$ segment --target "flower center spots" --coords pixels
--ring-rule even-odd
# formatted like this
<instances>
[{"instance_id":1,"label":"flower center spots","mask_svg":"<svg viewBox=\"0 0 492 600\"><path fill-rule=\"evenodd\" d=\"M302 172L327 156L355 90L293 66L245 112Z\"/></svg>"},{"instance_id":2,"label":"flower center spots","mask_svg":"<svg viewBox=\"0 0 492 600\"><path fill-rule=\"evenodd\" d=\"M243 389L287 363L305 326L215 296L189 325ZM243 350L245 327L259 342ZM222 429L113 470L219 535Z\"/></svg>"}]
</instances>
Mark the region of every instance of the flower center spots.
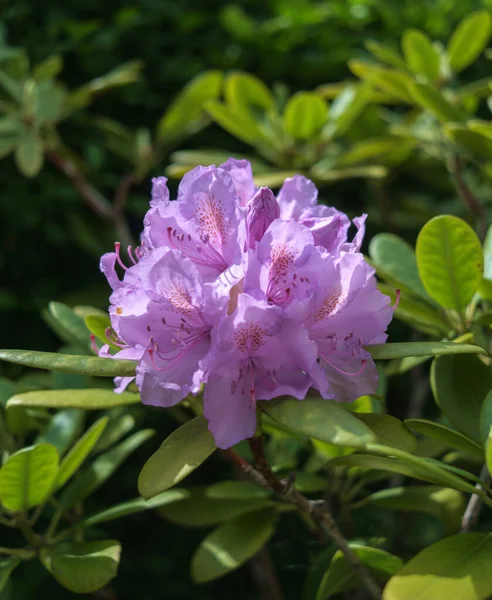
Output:
<instances>
[{"instance_id":1,"label":"flower center spots","mask_svg":"<svg viewBox=\"0 0 492 600\"><path fill-rule=\"evenodd\" d=\"M269 271L271 280L286 276L294 260L293 254L287 249L285 245L277 245L272 248L270 256L270 266Z\"/></svg>"},{"instance_id":2,"label":"flower center spots","mask_svg":"<svg viewBox=\"0 0 492 600\"><path fill-rule=\"evenodd\" d=\"M337 310L342 303L344 299L343 293L341 288L338 284L337 286L328 292L325 296L321 305L315 313L313 317L314 321L317 322L321 321L333 315Z\"/></svg>"},{"instance_id":3,"label":"flower center spots","mask_svg":"<svg viewBox=\"0 0 492 600\"><path fill-rule=\"evenodd\" d=\"M179 313L189 317L192 315L196 308L192 304L190 294L185 290L176 286L166 290L164 294L166 298L169 302L174 310Z\"/></svg>"},{"instance_id":4,"label":"flower center spots","mask_svg":"<svg viewBox=\"0 0 492 600\"><path fill-rule=\"evenodd\" d=\"M208 196L203 202L199 204L196 210L196 216L198 223L198 227L201 235L219 244L223 244L227 239L227 232L226 225L222 203L213 196Z\"/></svg>"},{"instance_id":5,"label":"flower center spots","mask_svg":"<svg viewBox=\"0 0 492 600\"><path fill-rule=\"evenodd\" d=\"M235 333L234 338L237 349L244 354L251 355L262 347L266 342L267 331L255 323L251 323L249 324L240 326Z\"/></svg>"}]
</instances>

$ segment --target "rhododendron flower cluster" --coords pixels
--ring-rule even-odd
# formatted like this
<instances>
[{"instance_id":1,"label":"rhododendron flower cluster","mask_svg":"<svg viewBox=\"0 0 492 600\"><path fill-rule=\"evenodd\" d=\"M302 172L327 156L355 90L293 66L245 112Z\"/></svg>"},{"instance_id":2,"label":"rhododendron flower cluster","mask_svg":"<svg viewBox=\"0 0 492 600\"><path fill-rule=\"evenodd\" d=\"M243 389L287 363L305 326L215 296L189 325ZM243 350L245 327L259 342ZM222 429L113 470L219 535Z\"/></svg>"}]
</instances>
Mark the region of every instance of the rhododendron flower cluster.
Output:
<instances>
[{"instance_id":1,"label":"rhododendron flower cluster","mask_svg":"<svg viewBox=\"0 0 492 600\"><path fill-rule=\"evenodd\" d=\"M347 402L376 391L378 380L377 370L365 346L386 342L386 329L393 313L389 298L377 291L374 272L360 253L366 215L353 220L357 231L352 241L347 240L350 221L345 214L317 202L316 186L302 175L286 179L277 196L268 188L255 188L249 162L230 159L221 166L197 167L185 175L179 186L177 200L171 201L164 176L153 179L151 207L147 214L139 248L128 250L130 266L121 259L119 246L101 258L101 268L113 289L110 311L113 342L122 349L113 356L106 344L99 354L138 361L135 378L144 404L169 408L190 394L198 393L204 383L204 413L217 445L225 449L255 434L256 425L256 402L286 395L302 400L312 387L324 398ZM132 378L119 378L116 391L124 390Z\"/></svg>"}]
</instances>

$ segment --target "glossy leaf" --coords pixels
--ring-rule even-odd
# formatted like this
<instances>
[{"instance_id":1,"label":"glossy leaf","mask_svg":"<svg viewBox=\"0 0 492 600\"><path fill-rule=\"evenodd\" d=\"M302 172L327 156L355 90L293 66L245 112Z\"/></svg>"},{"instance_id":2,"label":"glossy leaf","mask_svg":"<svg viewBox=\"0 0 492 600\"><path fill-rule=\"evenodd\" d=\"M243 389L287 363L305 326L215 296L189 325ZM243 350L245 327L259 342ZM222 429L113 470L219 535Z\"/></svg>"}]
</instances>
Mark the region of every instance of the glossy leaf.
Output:
<instances>
[{"instance_id":1,"label":"glossy leaf","mask_svg":"<svg viewBox=\"0 0 492 600\"><path fill-rule=\"evenodd\" d=\"M207 421L199 415L178 428L164 441L156 452L148 459L139 475L138 488L141 495L145 498L150 498L174 486L186 477L205 461L216 449L215 443L212 434L208 431Z\"/></svg>"},{"instance_id":2,"label":"glossy leaf","mask_svg":"<svg viewBox=\"0 0 492 600\"><path fill-rule=\"evenodd\" d=\"M439 358L434 361L431 368L431 385L434 397L441 410L452 426L459 430L479 444L481 443L480 428L480 414L483 403L492 386L492 371L475 356L449 356Z\"/></svg>"},{"instance_id":3,"label":"glossy leaf","mask_svg":"<svg viewBox=\"0 0 492 600\"><path fill-rule=\"evenodd\" d=\"M427 84L414 82L408 87L414 100L423 108L429 111L440 120L445 122L452 121L462 121L462 115L459 110L454 107L444 96L441 92Z\"/></svg>"},{"instance_id":4,"label":"glossy leaf","mask_svg":"<svg viewBox=\"0 0 492 600\"><path fill-rule=\"evenodd\" d=\"M137 513L161 507L181 500L189 496L188 490L178 489L174 489L162 493L149 500L139 498L118 504L112 507L88 517L83 520L83 524L88 527L111 521Z\"/></svg>"},{"instance_id":5,"label":"glossy leaf","mask_svg":"<svg viewBox=\"0 0 492 600\"><path fill-rule=\"evenodd\" d=\"M192 559L191 568L192 578L198 583L204 583L216 579L237 568L257 553L265 544L273 534L275 523L275 511L267 508L247 514L227 522L220 526L205 538L198 548Z\"/></svg>"},{"instance_id":6,"label":"glossy leaf","mask_svg":"<svg viewBox=\"0 0 492 600\"><path fill-rule=\"evenodd\" d=\"M484 442L488 440L490 431L492 426L492 389L487 395L484 400L481 408L480 415L480 429L481 441Z\"/></svg>"},{"instance_id":7,"label":"glossy leaf","mask_svg":"<svg viewBox=\"0 0 492 600\"><path fill-rule=\"evenodd\" d=\"M377 438L378 443L400 449L412 453L416 450L416 439L406 425L396 418L389 415L373 413L360 413L358 412L353 415L364 423L373 431Z\"/></svg>"},{"instance_id":8,"label":"glossy leaf","mask_svg":"<svg viewBox=\"0 0 492 600\"><path fill-rule=\"evenodd\" d=\"M485 443L485 455L487 468L489 472L489 475L492 475L492 436L490 432L486 442Z\"/></svg>"},{"instance_id":9,"label":"glossy leaf","mask_svg":"<svg viewBox=\"0 0 492 600\"><path fill-rule=\"evenodd\" d=\"M9 557L0 559L0 595L5 588L14 569L22 562L18 557Z\"/></svg>"},{"instance_id":10,"label":"glossy leaf","mask_svg":"<svg viewBox=\"0 0 492 600\"><path fill-rule=\"evenodd\" d=\"M317 439L329 442L338 445L356 447L363 447L365 443L375 441L375 436L368 427L338 403L333 401L309 397L301 401L291 398L274 400L260 403L262 408L271 418L298 433Z\"/></svg>"},{"instance_id":11,"label":"glossy leaf","mask_svg":"<svg viewBox=\"0 0 492 600\"><path fill-rule=\"evenodd\" d=\"M116 393L111 390L105 389L87 388L89 389L55 390L42 390L13 395L8 402L7 407L21 406L57 408L77 408L87 410L99 410L109 408L114 406L127 405L139 403L139 395L128 392Z\"/></svg>"},{"instance_id":12,"label":"glossy leaf","mask_svg":"<svg viewBox=\"0 0 492 600\"><path fill-rule=\"evenodd\" d=\"M165 143L173 140L185 134L189 134L199 129L206 114L204 108L206 102L219 97L223 79L223 74L219 71L204 71L188 83L173 101L158 123L158 139Z\"/></svg>"},{"instance_id":13,"label":"glossy leaf","mask_svg":"<svg viewBox=\"0 0 492 600\"><path fill-rule=\"evenodd\" d=\"M82 355L74 355L25 350L3 349L0 352L0 360L34 368L51 370L69 373L103 377L134 376L135 374L136 362L127 360L115 360L108 358L91 357Z\"/></svg>"},{"instance_id":14,"label":"glossy leaf","mask_svg":"<svg viewBox=\"0 0 492 600\"><path fill-rule=\"evenodd\" d=\"M369 254L373 262L382 275L387 274L396 282L401 282L411 293L416 294L425 299L430 299L420 280L415 253L411 246L403 239L393 234L387 233L380 233L372 238L369 245Z\"/></svg>"},{"instance_id":15,"label":"glossy leaf","mask_svg":"<svg viewBox=\"0 0 492 600\"><path fill-rule=\"evenodd\" d=\"M313 138L318 134L325 123L328 115L328 108L325 102L316 94L312 92L298 92L291 97L287 103L284 112L283 118L285 130L295 139L306 140Z\"/></svg>"},{"instance_id":16,"label":"glossy leaf","mask_svg":"<svg viewBox=\"0 0 492 600\"><path fill-rule=\"evenodd\" d=\"M247 513L275 505L269 495L254 497L214 497L212 489L199 487L190 489L188 497L160 508L157 514L168 520L179 525L198 527L215 525Z\"/></svg>"},{"instance_id":17,"label":"glossy leaf","mask_svg":"<svg viewBox=\"0 0 492 600\"><path fill-rule=\"evenodd\" d=\"M484 350L478 346L467 344L458 344L451 342L437 342L400 342L381 344L368 345L366 348L375 360L384 360L408 357L431 356L471 354L486 354Z\"/></svg>"},{"instance_id":18,"label":"glossy leaf","mask_svg":"<svg viewBox=\"0 0 492 600\"><path fill-rule=\"evenodd\" d=\"M42 167L44 158L43 145L41 140L36 133L26 131L15 151L15 160L18 168L22 175L29 178L38 174Z\"/></svg>"},{"instance_id":19,"label":"glossy leaf","mask_svg":"<svg viewBox=\"0 0 492 600\"><path fill-rule=\"evenodd\" d=\"M474 62L486 47L490 38L492 31L492 17L487 9L471 13L461 21L453 33L449 41L447 48L448 59L450 66L455 72L459 72Z\"/></svg>"},{"instance_id":20,"label":"glossy leaf","mask_svg":"<svg viewBox=\"0 0 492 600\"><path fill-rule=\"evenodd\" d=\"M410 29L404 32L402 39L402 47L406 62L410 70L417 75L421 74L426 76L430 82L437 80L440 74L440 58L439 54L426 34L416 29Z\"/></svg>"},{"instance_id":21,"label":"glossy leaf","mask_svg":"<svg viewBox=\"0 0 492 600\"><path fill-rule=\"evenodd\" d=\"M325 600L334 596L342 592L363 585L354 572L353 568L340 550L337 550L332 559L329 567L322 579L315 600ZM368 567L378 579L385 581L400 570L403 566L403 562L400 558L380 549L353 543L348 545L358 557L361 563Z\"/></svg>"},{"instance_id":22,"label":"glossy leaf","mask_svg":"<svg viewBox=\"0 0 492 600\"><path fill-rule=\"evenodd\" d=\"M26 510L43 502L49 493L57 474L59 457L55 448L48 444L42 444L35 446L27 447L10 456L0 470L0 501L8 510L15 511Z\"/></svg>"},{"instance_id":23,"label":"glossy leaf","mask_svg":"<svg viewBox=\"0 0 492 600\"><path fill-rule=\"evenodd\" d=\"M269 111L275 107L275 98L266 85L258 78L250 73L244 72L233 72L226 77L224 83L224 96L227 103L230 107L250 116L254 116L254 110Z\"/></svg>"},{"instance_id":24,"label":"glossy leaf","mask_svg":"<svg viewBox=\"0 0 492 600\"><path fill-rule=\"evenodd\" d=\"M95 592L109 583L117 575L121 550L120 544L115 540L100 540L85 542L73 541L60 544L56 546L47 546L42 549L40 558L44 565L60 584L73 592L87 594Z\"/></svg>"},{"instance_id":25,"label":"glossy leaf","mask_svg":"<svg viewBox=\"0 0 492 600\"><path fill-rule=\"evenodd\" d=\"M70 446L83 425L84 419L84 412L79 409L67 409L59 411L51 417L50 421L46 429L36 440L36 444L43 443L48 443L54 446L61 457Z\"/></svg>"},{"instance_id":26,"label":"glossy leaf","mask_svg":"<svg viewBox=\"0 0 492 600\"><path fill-rule=\"evenodd\" d=\"M83 319L74 313L74 311L67 305L57 302L50 302L48 306L49 311L58 324L74 342L89 342L89 331L86 326Z\"/></svg>"},{"instance_id":27,"label":"glossy leaf","mask_svg":"<svg viewBox=\"0 0 492 600\"><path fill-rule=\"evenodd\" d=\"M335 99L328 114L329 119L323 131L323 137L331 138L341 136L348 130L367 104L369 99L370 89L366 84L347 86Z\"/></svg>"},{"instance_id":28,"label":"glossy leaf","mask_svg":"<svg viewBox=\"0 0 492 600\"><path fill-rule=\"evenodd\" d=\"M406 487L398 487L382 490L374 493L364 499L360 506L371 505L386 509L409 512L420 512L430 514L438 518L444 525L448 533L453 533L459 530L462 516L465 506L465 499L462 493L452 489L435 486L410 486Z\"/></svg>"},{"instance_id":29,"label":"glossy leaf","mask_svg":"<svg viewBox=\"0 0 492 600\"><path fill-rule=\"evenodd\" d=\"M108 338L106 334L107 329L112 327L111 326L110 320L108 315L98 315L95 314L91 315L87 315L84 320L86 326L90 333L94 335L104 344L108 344L112 348L119 351L119 348L111 342Z\"/></svg>"},{"instance_id":30,"label":"glossy leaf","mask_svg":"<svg viewBox=\"0 0 492 600\"><path fill-rule=\"evenodd\" d=\"M65 489L60 499L60 504L65 510L71 507L76 503L83 500L91 494L103 484L126 459L126 458L155 433L153 430L145 429L137 432L120 443L107 452L100 455L96 458L89 468L81 472Z\"/></svg>"},{"instance_id":31,"label":"glossy leaf","mask_svg":"<svg viewBox=\"0 0 492 600\"><path fill-rule=\"evenodd\" d=\"M383 600L448 600L452 598L458 600L486 600L492 593L492 580L489 567L492 557L492 535L485 533L467 533L452 536L439 541L413 557L388 583L384 591Z\"/></svg>"},{"instance_id":32,"label":"glossy leaf","mask_svg":"<svg viewBox=\"0 0 492 600\"><path fill-rule=\"evenodd\" d=\"M210 101L205 104L205 107L210 116L224 129L234 136L247 143L252 144L263 139L263 134L258 123L249 116L247 116L217 101Z\"/></svg>"},{"instance_id":33,"label":"glossy leaf","mask_svg":"<svg viewBox=\"0 0 492 600\"><path fill-rule=\"evenodd\" d=\"M483 451L481 446L471 439L457 431L451 429L442 424L424 419L408 419L404 422L411 430L441 442L448 447L457 449L469 453L473 454L479 458L483 459Z\"/></svg>"},{"instance_id":34,"label":"glossy leaf","mask_svg":"<svg viewBox=\"0 0 492 600\"><path fill-rule=\"evenodd\" d=\"M429 220L419 234L416 246L417 261L420 277L425 288L431 297L442 306L446 308L451 308L461 312L471 299L478 288L482 278L483 266L483 256L480 242L476 234L470 226L462 220L456 217L448 215L442 215Z\"/></svg>"},{"instance_id":35,"label":"glossy leaf","mask_svg":"<svg viewBox=\"0 0 492 600\"><path fill-rule=\"evenodd\" d=\"M78 469L90 453L99 439L105 428L108 421L108 417L103 417L94 423L77 442L66 456L61 460L59 471L54 484L56 488L62 487L72 476Z\"/></svg>"}]
</instances>

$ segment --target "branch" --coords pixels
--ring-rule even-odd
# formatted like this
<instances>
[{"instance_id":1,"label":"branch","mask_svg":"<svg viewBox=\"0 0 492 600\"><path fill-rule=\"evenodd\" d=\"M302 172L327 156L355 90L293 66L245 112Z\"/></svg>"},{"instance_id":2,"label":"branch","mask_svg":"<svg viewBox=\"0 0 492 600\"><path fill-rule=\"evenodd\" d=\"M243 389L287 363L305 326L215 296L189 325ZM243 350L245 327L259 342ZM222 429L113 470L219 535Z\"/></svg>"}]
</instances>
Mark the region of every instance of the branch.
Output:
<instances>
[{"instance_id":1,"label":"branch","mask_svg":"<svg viewBox=\"0 0 492 600\"><path fill-rule=\"evenodd\" d=\"M313 517L320 529L333 539L348 561L369 593L371 597L377 600L381 600L381 591L369 571L360 561L358 557L349 546L331 514L325 501L317 501L309 500L294 488L291 481L283 481L278 479L272 471L264 453L262 436L249 440L251 448L258 470L251 465L231 449L224 452L250 479L256 483L274 491L285 501L296 506L300 511L309 517Z\"/></svg>"},{"instance_id":2,"label":"branch","mask_svg":"<svg viewBox=\"0 0 492 600\"><path fill-rule=\"evenodd\" d=\"M481 497L475 494L472 494L462 518L461 525L461 533L468 533L477 523L482 505L482 501ZM490 476L487 465L483 465L480 475L480 478L486 483L490 480ZM475 487L479 490L482 486L478 482Z\"/></svg>"},{"instance_id":3,"label":"branch","mask_svg":"<svg viewBox=\"0 0 492 600\"><path fill-rule=\"evenodd\" d=\"M487 228L487 217L484 209L467 184L463 175L463 160L456 154L451 157L448 163L448 169L451 174L457 192L460 197L468 208L471 214L477 218L479 225L479 237L483 240L485 236Z\"/></svg>"}]
</instances>

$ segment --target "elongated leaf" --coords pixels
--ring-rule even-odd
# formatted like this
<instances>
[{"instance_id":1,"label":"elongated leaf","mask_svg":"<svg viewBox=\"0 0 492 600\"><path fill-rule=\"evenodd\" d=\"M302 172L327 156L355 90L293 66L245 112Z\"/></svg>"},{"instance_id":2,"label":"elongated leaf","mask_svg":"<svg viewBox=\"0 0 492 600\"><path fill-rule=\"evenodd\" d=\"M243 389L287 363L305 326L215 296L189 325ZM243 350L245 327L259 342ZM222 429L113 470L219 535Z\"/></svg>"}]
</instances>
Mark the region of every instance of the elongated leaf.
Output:
<instances>
[{"instance_id":1,"label":"elongated leaf","mask_svg":"<svg viewBox=\"0 0 492 600\"><path fill-rule=\"evenodd\" d=\"M141 498L134 499L114 506L108 509L90 516L83 520L84 526L91 526L98 525L102 523L118 519L136 513L161 507L181 500L189 496L189 491L182 489L173 489L162 493L148 500Z\"/></svg>"},{"instance_id":2,"label":"elongated leaf","mask_svg":"<svg viewBox=\"0 0 492 600\"><path fill-rule=\"evenodd\" d=\"M192 559L191 570L193 579L200 584L216 579L237 568L259 551L273 534L275 522L275 511L267 508L237 518L222 525L206 537L198 548Z\"/></svg>"},{"instance_id":3,"label":"elongated leaf","mask_svg":"<svg viewBox=\"0 0 492 600\"><path fill-rule=\"evenodd\" d=\"M452 34L447 47L447 52L450 66L455 72L459 72L474 62L486 47L490 38L492 31L492 18L489 11L483 10L472 13L463 19Z\"/></svg>"},{"instance_id":4,"label":"elongated leaf","mask_svg":"<svg viewBox=\"0 0 492 600\"><path fill-rule=\"evenodd\" d=\"M226 76L224 83L224 96L227 103L230 107L236 109L250 116L254 116L253 109L264 111L269 111L275 107L275 98L266 85L258 78L250 73L244 72L234 72Z\"/></svg>"},{"instance_id":5,"label":"elongated leaf","mask_svg":"<svg viewBox=\"0 0 492 600\"><path fill-rule=\"evenodd\" d=\"M323 137L333 138L344 134L360 114L368 102L371 91L370 86L363 84L358 85L352 85L345 88L335 99L331 107L329 114L329 120L323 131Z\"/></svg>"},{"instance_id":6,"label":"elongated leaf","mask_svg":"<svg viewBox=\"0 0 492 600\"><path fill-rule=\"evenodd\" d=\"M431 464L424 466L420 466L406 462L400 459L366 454L353 454L348 456L336 457L329 461L328 467L345 466L356 466L371 469L375 469L397 473L460 491L470 493L474 491L473 486L454 474L442 468L435 468L436 464Z\"/></svg>"},{"instance_id":7,"label":"elongated leaf","mask_svg":"<svg viewBox=\"0 0 492 600\"><path fill-rule=\"evenodd\" d=\"M114 360L110 358L102 358L79 355L60 354L54 353L24 350L2 349L0 352L0 359L12 363L23 365L29 367L84 375L105 377L130 376L135 376L136 362L127 360Z\"/></svg>"},{"instance_id":8,"label":"elongated leaf","mask_svg":"<svg viewBox=\"0 0 492 600\"><path fill-rule=\"evenodd\" d=\"M393 234L385 233L380 233L373 237L369 245L369 254L377 269L380 270L382 275L387 274L391 277L393 281L403 284L411 293L415 294L429 301L429 297L423 286L419 276L415 254L411 246L403 239Z\"/></svg>"},{"instance_id":9,"label":"elongated leaf","mask_svg":"<svg viewBox=\"0 0 492 600\"><path fill-rule=\"evenodd\" d=\"M365 498L362 505L371 505L398 511L421 512L433 515L442 521L448 533L453 533L459 530L461 519L465 505L465 499L462 493L452 489L435 486L411 486L392 488L379 491Z\"/></svg>"},{"instance_id":10,"label":"elongated leaf","mask_svg":"<svg viewBox=\"0 0 492 600\"><path fill-rule=\"evenodd\" d=\"M350 60L348 63L349 68L354 75L366 81L370 84L394 98L409 103L413 103L413 99L407 88L412 83L412 79L407 73L358 60Z\"/></svg>"},{"instance_id":11,"label":"elongated leaf","mask_svg":"<svg viewBox=\"0 0 492 600\"><path fill-rule=\"evenodd\" d=\"M57 302L50 302L48 306L49 311L53 317L58 323L61 328L67 333L74 342L79 342L79 341L87 343L89 340L89 332L82 318L75 314L71 308L64 304Z\"/></svg>"},{"instance_id":12,"label":"elongated leaf","mask_svg":"<svg viewBox=\"0 0 492 600\"><path fill-rule=\"evenodd\" d=\"M468 437L441 424L423 419L408 419L404 422L411 430L439 441L449 447L473 454L483 459L483 450L481 446Z\"/></svg>"},{"instance_id":13,"label":"elongated leaf","mask_svg":"<svg viewBox=\"0 0 492 600\"><path fill-rule=\"evenodd\" d=\"M479 239L471 227L461 219L448 215L442 215L429 220L418 235L416 250L417 261L420 277L425 288L431 297L442 306L446 308L452 308L460 312L469 302L477 290L482 279L483 267L483 254Z\"/></svg>"},{"instance_id":14,"label":"elongated leaf","mask_svg":"<svg viewBox=\"0 0 492 600\"><path fill-rule=\"evenodd\" d=\"M480 417L480 429L481 441L484 442L488 441L490 431L492 426L492 389L485 398L481 408Z\"/></svg>"},{"instance_id":15,"label":"elongated leaf","mask_svg":"<svg viewBox=\"0 0 492 600\"><path fill-rule=\"evenodd\" d=\"M214 497L211 489L198 487L188 490L188 497L162 507L157 511L160 516L174 523L185 526L198 527L215 525L255 510L275 506L269 495L258 497Z\"/></svg>"},{"instance_id":16,"label":"elongated leaf","mask_svg":"<svg viewBox=\"0 0 492 600\"><path fill-rule=\"evenodd\" d=\"M11 397L7 404L8 408L18 406L42 407L57 408L78 408L86 410L99 410L109 408L116 406L134 404L139 402L139 395L127 392L123 392L118 394L110 390L104 389L88 388L90 389L58 390L43 390L28 392L21 394L17 394Z\"/></svg>"},{"instance_id":17,"label":"elongated leaf","mask_svg":"<svg viewBox=\"0 0 492 600\"><path fill-rule=\"evenodd\" d=\"M61 585L73 592L86 594L94 592L108 584L117 574L121 550L120 544L115 540L99 540L101 541L79 542L73 541L60 544L56 546L48 546L43 549L40 556L44 565Z\"/></svg>"},{"instance_id":18,"label":"elongated leaf","mask_svg":"<svg viewBox=\"0 0 492 600\"><path fill-rule=\"evenodd\" d=\"M106 334L106 330L111 327L110 319L108 315L97 315L87 315L84 320L87 328L90 332L94 335L104 344L108 344L111 348L119 350L119 348L111 342L108 338Z\"/></svg>"},{"instance_id":19,"label":"elongated leaf","mask_svg":"<svg viewBox=\"0 0 492 600\"><path fill-rule=\"evenodd\" d=\"M312 92L298 92L290 98L286 105L283 116L285 129L289 135L296 139L309 140L317 135L326 121L328 114L328 108L325 102L316 94Z\"/></svg>"},{"instance_id":20,"label":"elongated leaf","mask_svg":"<svg viewBox=\"0 0 492 600\"><path fill-rule=\"evenodd\" d=\"M206 420L199 415L176 430L163 442L158 450L148 459L139 475L138 488L141 495L145 498L150 498L177 484L197 468L213 453L216 448L213 437L208 429Z\"/></svg>"},{"instance_id":21,"label":"elongated leaf","mask_svg":"<svg viewBox=\"0 0 492 600\"><path fill-rule=\"evenodd\" d=\"M357 413L353 415L364 423L373 431L377 438L378 443L400 449L412 453L416 450L416 439L405 424L390 415L371 413Z\"/></svg>"},{"instance_id":22,"label":"elongated leaf","mask_svg":"<svg viewBox=\"0 0 492 600\"><path fill-rule=\"evenodd\" d=\"M402 47L406 62L410 70L417 75L421 74L426 76L430 82L437 80L440 74L440 58L439 54L426 34L416 29L410 29L405 31L402 40Z\"/></svg>"},{"instance_id":23,"label":"elongated leaf","mask_svg":"<svg viewBox=\"0 0 492 600\"><path fill-rule=\"evenodd\" d=\"M406 65L401 57L398 52L373 40L369 40L364 42L366 49L382 62L386 63L397 68L397 69L404 70L406 69Z\"/></svg>"},{"instance_id":24,"label":"elongated leaf","mask_svg":"<svg viewBox=\"0 0 492 600\"><path fill-rule=\"evenodd\" d=\"M338 445L356 447L363 447L365 443L375 441L375 436L369 428L337 402L315 398L307 398L301 401L290 398L260 402L262 408L271 418L294 431L313 438L329 442Z\"/></svg>"},{"instance_id":25,"label":"elongated leaf","mask_svg":"<svg viewBox=\"0 0 492 600\"><path fill-rule=\"evenodd\" d=\"M94 447L104 430L108 421L108 417L103 417L96 422L78 441L60 463L60 468L54 484L56 488L60 488L68 481L81 465L90 453Z\"/></svg>"},{"instance_id":26,"label":"elongated leaf","mask_svg":"<svg viewBox=\"0 0 492 600\"><path fill-rule=\"evenodd\" d=\"M464 125L453 123L446 123L443 128L443 130L448 137L457 145L465 150L474 154L486 161L490 160L492 153L492 140L482 134L484 132L478 132L474 130L468 122L466 128Z\"/></svg>"},{"instance_id":27,"label":"elongated leaf","mask_svg":"<svg viewBox=\"0 0 492 600\"><path fill-rule=\"evenodd\" d=\"M21 560L17 557L10 557L6 558L0 559L0 594L4 590L14 569L20 564Z\"/></svg>"},{"instance_id":28,"label":"elongated leaf","mask_svg":"<svg viewBox=\"0 0 492 600\"><path fill-rule=\"evenodd\" d=\"M433 363L431 369L431 385L435 400L451 425L479 444L481 443L480 428L480 413L485 398L492 387L492 371L475 356L450 356L437 358Z\"/></svg>"},{"instance_id":29,"label":"elongated leaf","mask_svg":"<svg viewBox=\"0 0 492 600\"><path fill-rule=\"evenodd\" d=\"M408 87L414 100L423 108L429 111L440 120L444 122L453 121L461 121L463 117L459 110L454 107L444 96L441 92L427 84L414 82Z\"/></svg>"},{"instance_id":30,"label":"elongated leaf","mask_svg":"<svg viewBox=\"0 0 492 600\"><path fill-rule=\"evenodd\" d=\"M209 115L223 128L231 134L246 143L253 144L263 138L263 134L257 122L250 117L238 112L219 102L215 101L210 101L205 104L205 108Z\"/></svg>"},{"instance_id":31,"label":"elongated leaf","mask_svg":"<svg viewBox=\"0 0 492 600\"><path fill-rule=\"evenodd\" d=\"M22 137L19 144L16 149L15 154L15 159L18 169L26 177L33 177L38 174L42 167L44 158L42 141L34 132L26 131Z\"/></svg>"},{"instance_id":32,"label":"elongated leaf","mask_svg":"<svg viewBox=\"0 0 492 600\"><path fill-rule=\"evenodd\" d=\"M388 582L383 595L383 600L441 600L486 600L492 593L492 580L489 567L492 557L492 535L485 533L468 533L455 535L444 539L425 549L414 557Z\"/></svg>"},{"instance_id":33,"label":"elongated leaf","mask_svg":"<svg viewBox=\"0 0 492 600\"><path fill-rule=\"evenodd\" d=\"M489 472L489 475L492 475L492 436L490 432L488 438L485 444L485 453L487 468Z\"/></svg>"},{"instance_id":34,"label":"elongated leaf","mask_svg":"<svg viewBox=\"0 0 492 600\"><path fill-rule=\"evenodd\" d=\"M353 568L339 549L334 555L329 567L322 579L316 596L316 600L325 600L334 596L342 592L362 585ZM387 580L401 569L404 563L400 558L380 549L353 543L348 545L358 557L361 562L373 571L374 575L383 581Z\"/></svg>"},{"instance_id":35,"label":"elongated leaf","mask_svg":"<svg viewBox=\"0 0 492 600\"><path fill-rule=\"evenodd\" d=\"M57 450L60 456L64 454L75 438L83 425L84 419L84 411L77 409L67 409L58 412L52 416L47 428L36 440L36 444L43 443L48 443L54 446Z\"/></svg>"},{"instance_id":36,"label":"elongated leaf","mask_svg":"<svg viewBox=\"0 0 492 600\"><path fill-rule=\"evenodd\" d=\"M460 354L487 354L481 347L468 344L458 344L451 342L399 342L395 343L389 343L365 346L370 353L374 360L378 360L402 358L407 357L430 356L435 356Z\"/></svg>"},{"instance_id":37,"label":"elongated leaf","mask_svg":"<svg viewBox=\"0 0 492 600\"><path fill-rule=\"evenodd\" d=\"M34 70L33 73L34 79L37 81L48 80L53 78L57 76L61 71L63 67L63 58L59 55L52 55L39 64Z\"/></svg>"},{"instance_id":38,"label":"elongated leaf","mask_svg":"<svg viewBox=\"0 0 492 600\"><path fill-rule=\"evenodd\" d=\"M248 481L241 481L233 480L231 481L223 481L209 486L206 490L206 497L213 499L248 499L267 498L271 495L268 490L258 485Z\"/></svg>"},{"instance_id":39,"label":"elongated leaf","mask_svg":"<svg viewBox=\"0 0 492 600\"><path fill-rule=\"evenodd\" d=\"M107 452L98 456L87 470L82 472L67 486L60 499L60 505L65 511L76 503L83 500L91 494L103 484L124 461L128 456L155 433L153 430L146 429L137 432Z\"/></svg>"},{"instance_id":40,"label":"elongated leaf","mask_svg":"<svg viewBox=\"0 0 492 600\"><path fill-rule=\"evenodd\" d=\"M57 474L59 457L55 448L47 443L22 449L9 457L7 461L0 470L0 501L8 510L15 511L25 510L39 504L44 501L49 493Z\"/></svg>"}]
</instances>

